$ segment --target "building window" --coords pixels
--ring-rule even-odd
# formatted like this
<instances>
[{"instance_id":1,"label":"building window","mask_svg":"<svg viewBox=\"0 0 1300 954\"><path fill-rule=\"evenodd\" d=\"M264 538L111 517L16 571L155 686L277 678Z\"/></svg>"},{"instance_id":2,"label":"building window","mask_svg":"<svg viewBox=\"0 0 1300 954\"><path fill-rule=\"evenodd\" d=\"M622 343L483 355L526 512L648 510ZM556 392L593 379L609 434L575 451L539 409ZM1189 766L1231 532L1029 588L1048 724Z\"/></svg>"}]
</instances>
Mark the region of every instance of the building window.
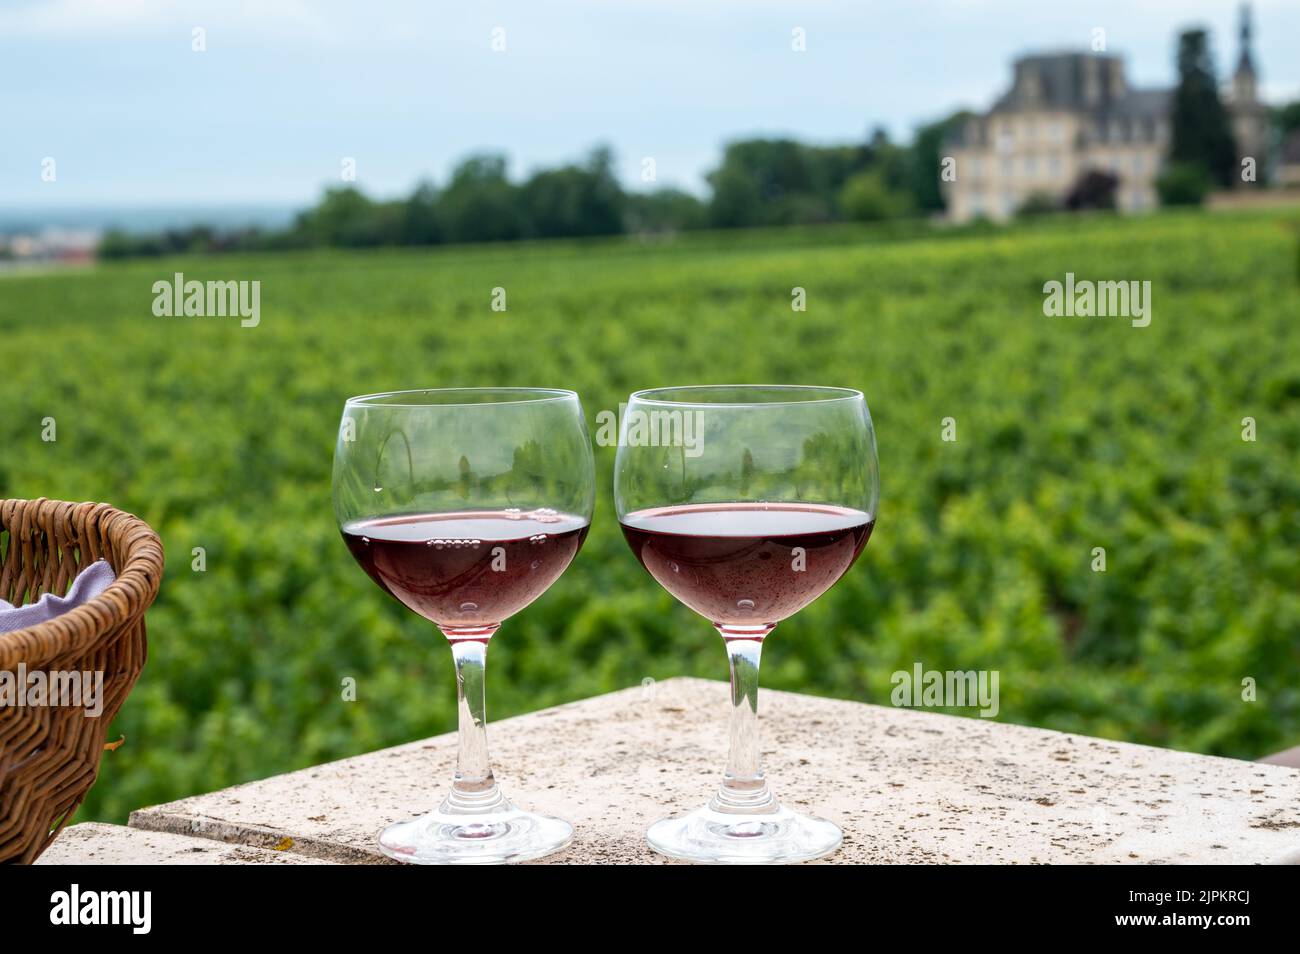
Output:
<instances>
[{"instance_id":1,"label":"building window","mask_svg":"<svg viewBox=\"0 0 1300 954\"><path fill-rule=\"evenodd\" d=\"M1023 159L1023 166L1025 175L1031 177L1037 175L1037 162L1035 157L1030 156Z\"/></svg>"},{"instance_id":2,"label":"building window","mask_svg":"<svg viewBox=\"0 0 1300 954\"><path fill-rule=\"evenodd\" d=\"M1048 159L1048 171L1050 178L1057 179L1061 177L1062 166L1060 158L1054 155Z\"/></svg>"},{"instance_id":3,"label":"building window","mask_svg":"<svg viewBox=\"0 0 1300 954\"><path fill-rule=\"evenodd\" d=\"M1136 153L1131 160L1131 170L1134 175L1141 175L1144 170L1144 156L1140 153Z\"/></svg>"},{"instance_id":4,"label":"building window","mask_svg":"<svg viewBox=\"0 0 1300 954\"><path fill-rule=\"evenodd\" d=\"M1014 167L1013 160L1009 158L1003 158L1001 165L1002 176L1008 178L1012 177L1014 174Z\"/></svg>"}]
</instances>

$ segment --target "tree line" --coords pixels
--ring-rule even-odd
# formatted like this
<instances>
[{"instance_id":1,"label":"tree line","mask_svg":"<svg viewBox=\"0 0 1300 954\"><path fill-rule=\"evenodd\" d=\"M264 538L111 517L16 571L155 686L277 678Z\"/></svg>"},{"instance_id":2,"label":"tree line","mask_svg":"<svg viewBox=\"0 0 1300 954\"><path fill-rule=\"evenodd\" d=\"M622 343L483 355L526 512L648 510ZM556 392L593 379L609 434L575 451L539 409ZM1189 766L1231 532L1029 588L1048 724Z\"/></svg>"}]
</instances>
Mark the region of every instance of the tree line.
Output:
<instances>
[{"instance_id":1,"label":"tree line","mask_svg":"<svg viewBox=\"0 0 1300 954\"><path fill-rule=\"evenodd\" d=\"M199 252L252 251L322 247L426 246L439 244L680 232L698 229L779 226L844 221L876 221L935 212L944 208L939 189L940 146L950 125L966 117L963 112L921 129L910 145L896 144L880 129L857 145L815 146L788 139L748 139L727 144L720 165L707 176L711 194L706 200L674 187L635 192L624 188L615 174L613 153L602 145L579 162L536 171L519 182L509 178L506 158L498 154L474 154L457 165L444 186L422 180L405 199L375 200L351 183L328 188L316 205L302 212L284 229L219 230L204 226L139 235L111 229L102 239L100 257L113 258Z\"/></svg>"}]
</instances>

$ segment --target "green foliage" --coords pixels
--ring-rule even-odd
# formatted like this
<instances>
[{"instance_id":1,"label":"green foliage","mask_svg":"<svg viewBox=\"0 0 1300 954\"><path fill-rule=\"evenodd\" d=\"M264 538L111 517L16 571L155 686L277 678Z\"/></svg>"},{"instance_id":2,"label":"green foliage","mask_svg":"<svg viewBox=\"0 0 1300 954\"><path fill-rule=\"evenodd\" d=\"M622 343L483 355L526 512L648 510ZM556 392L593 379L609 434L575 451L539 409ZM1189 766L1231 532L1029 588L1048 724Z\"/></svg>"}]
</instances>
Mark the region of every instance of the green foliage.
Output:
<instances>
[{"instance_id":1,"label":"green foliage","mask_svg":"<svg viewBox=\"0 0 1300 954\"><path fill-rule=\"evenodd\" d=\"M499 241L523 238L528 234L528 226L519 197L519 188L507 180L505 156L481 155L464 160L452 174L451 180L441 198L440 209L447 232L453 242Z\"/></svg>"},{"instance_id":2,"label":"green foliage","mask_svg":"<svg viewBox=\"0 0 1300 954\"><path fill-rule=\"evenodd\" d=\"M660 233L703 228L707 221L707 210L705 204L691 194L675 189L668 188L646 193L629 193L626 198L628 230L633 233Z\"/></svg>"},{"instance_id":3,"label":"green foliage","mask_svg":"<svg viewBox=\"0 0 1300 954\"><path fill-rule=\"evenodd\" d=\"M544 238L611 235L623 232L625 195L612 170L612 156L608 149L595 150L584 166L569 166L537 173L521 189L521 207L530 227L530 234Z\"/></svg>"},{"instance_id":4,"label":"green foliage","mask_svg":"<svg viewBox=\"0 0 1300 954\"><path fill-rule=\"evenodd\" d=\"M950 134L974 115L968 111L959 111L939 121L922 126L916 131L907 170L909 190L918 208L927 212L936 212L944 209L945 203L941 190L942 159L944 154L944 142Z\"/></svg>"},{"instance_id":5,"label":"green foliage","mask_svg":"<svg viewBox=\"0 0 1300 954\"><path fill-rule=\"evenodd\" d=\"M1178 84L1175 90L1172 117L1171 160L1175 163L1193 163L1203 166L1217 185L1228 187L1234 184L1236 149L1226 111L1219 95L1214 63L1206 30L1193 28L1180 34L1177 56Z\"/></svg>"},{"instance_id":6,"label":"green foliage","mask_svg":"<svg viewBox=\"0 0 1300 954\"><path fill-rule=\"evenodd\" d=\"M1214 188L1214 183L1204 166L1198 163L1183 162L1171 164L1159 177L1156 184L1162 206L1194 206L1202 204L1207 196Z\"/></svg>"},{"instance_id":7,"label":"green foliage","mask_svg":"<svg viewBox=\"0 0 1300 954\"><path fill-rule=\"evenodd\" d=\"M97 252L101 259L110 260L171 255L290 248L300 248L312 243L297 230L283 233L266 233L256 228L219 232L210 227L201 225L182 229L171 229L155 234L137 234L115 229L108 230L101 239Z\"/></svg>"},{"instance_id":8,"label":"green foliage","mask_svg":"<svg viewBox=\"0 0 1300 954\"><path fill-rule=\"evenodd\" d=\"M709 223L720 228L814 224L837 220L878 221L908 214L919 201L923 208L933 208L931 190L937 197L938 151L941 132L935 127L924 134L925 153L891 143L885 133L879 129L861 146L816 147L789 140L742 140L727 145L720 167L708 176L713 192L709 208ZM934 166L935 185L924 182L930 163Z\"/></svg>"},{"instance_id":9,"label":"green foliage","mask_svg":"<svg viewBox=\"0 0 1300 954\"><path fill-rule=\"evenodd\" d=\"M877 172L864 172L851 177L840 192L839 203L845 217L852 221L865 222L883 221L904 216L912 210L906 194L891 190L887 187L881 174Z\"/></svg>"},{"instance_id":10,"label":"green foliage","mask_svg":"<svg viewBox=\"0 0 1300 954\"><path fill-rule=\"evenodd\" d=\"M591 423L637 388L697 382L792 382L861 387L870 401L880 450L880 523L860 563L823 598L779 627L764 654L764 685L887 704L896 669L998 669L1003 720L1249 759L1300 742L1300 347L1294 235L1275 214L1167 213L1139 219L1032 220L1017 227L885 243L873 226L700 234L652 243L617 241L140 260L86 272L0 278L0 331L10 354L0 432L0 495L106 500L140 514L161 532L169 560L160 598L149 614L149 663L111 731L127 743L109 754L81 817L122 821L130 809L454 729L453 674L444 640L366 579L340 541L329 498L332 455L344 398L387 389L489 384L574 387ZM492 719L678 674L723 678L725 659L711 627L667 596L632 559L614 520L610 489L614 448L598 447L596 522L582 554L551 590L504 626L491 651ZM242 329L237 319L154 318L151 283L178 270L189 278L262 280L262 324ZM1123 320L1044 317L1042 283L1072 271L1082 278L1151 280L1154 321L1142 330ZM492 287L509 288L509 312L490 311ZM808 311L790 312L791 286L808 288ZM57 418L58 442L40 441L42 417ZM946 416L958 422L957 443L938 439ZM1107 548L1106 573L1089 569L1095 546ZM341 680L357 679L357 702L340 700ZM1244 416L1258 421L1258 441L1240 439ZM1258 680L1258 702L1241 701L1245 677ZM207 572L192 571L192 548L206 548Z\"/></svg>"},{"instance_id":11,"label":"green foliage","mask_svg":"<svg viewBox=\"0 0 1300 954\"><path fill-rule=\"evenodd\" d=\"M1300 130L1300 99L1277 108L1274 112L1274 121L1279 133L1284 137L1289 134Z\"/></svg>"},{"instance_id":12,"label":"green foliage","mask_svg":"<svg viewBox=\"0 0 1300 954\"><path fill-rule=\"evenodd\" d=\"M734 163L724 165L709 175L709 182L713 192L709 208L709 224L719 228L731 228L752 227L763 223L764 213L763 209L764 197L761 184L753 174Z\"/></svg>"},{"instance_id":13,"label":"green foliage","mask_svg":"<svg viewBox=\"0 0 1300 954\"><path fill-rule=\"evenodd\" d=\"M357 189L351 186L328 189L320 202L312 209L298 216L296 227L307 245L350 247L371 247L390 243L403 219L402 203L377 203L370 200Z\"/></svg>"},{"instance_id":14,"label":"green foliage","mask_svg":"<svg viewBox=\"0 0 1300 954\"><path fill-rule=\"evenodd\" d=\"M1051 214L1061 210L1061 204L1055 198L1048 194L1040 192L1036 192L1029 195L1017 211L1017 215L1023 217L1031 217Z\"/></svg>"},{"instance_id":15,"label":"green foliage","mask_svg":"<svg viewBox=\"0 0 1300 954\"><path fill-rule=\"evenodd\" d=\"M425 181L419 183L405 204L401 218L400 237L400 244L409 245L429 245L438 244L446 239L446 228L440 203L440 195L434 183Z\"/></svg>"}]
</instances>

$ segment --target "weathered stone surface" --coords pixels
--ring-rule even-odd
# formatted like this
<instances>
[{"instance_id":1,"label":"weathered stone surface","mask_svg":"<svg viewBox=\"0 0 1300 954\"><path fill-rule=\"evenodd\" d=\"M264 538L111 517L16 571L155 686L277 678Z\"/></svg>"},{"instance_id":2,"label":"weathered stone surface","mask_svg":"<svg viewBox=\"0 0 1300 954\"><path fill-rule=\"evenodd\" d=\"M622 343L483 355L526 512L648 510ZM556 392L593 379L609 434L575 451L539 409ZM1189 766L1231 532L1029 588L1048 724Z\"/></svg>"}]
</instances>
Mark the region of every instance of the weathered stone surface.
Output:
<instances>
[{"instance_id":1,"label":"weathered stone surface","mask_svg":"<svg viewBox=\"0 0 1300 954\"><path fill-rule=\"evenodd\" d=\"M823 815L845 828L845 843L832 862L1034 863L1177 862L1264 863L1284 860L1300 852L1300 770L1131 745L1012 725L765 690L760 697L766 769L779 797L794 807ZM643 831L654 819L702 805L717 782L726 752L726 686L702 679L674 679L504 720L489 728L498 776L510 797L523 807L564 817L576 825L575 841L566 852L545 860L560 863L659 862L643 842ZM427 810L440 801L454 766L455 736L449 734L134 812L133 827L264 847L292 838L291 852L342 862L382 861L373 840L385 823Z\"/></svg>"},{"instance_id":2,"label":"weathered stone surface","mask_svg":"<svg viewBox=\"0 0 1300 954\"><path fill-rule=\"evenodd\" d=\"M287 844L280 850L267 850L168 833L91 822L71 826L63 831L37 861L38 865L145 865L322 864L327 863L286 849Z\"/></svg>"}]
</instances>

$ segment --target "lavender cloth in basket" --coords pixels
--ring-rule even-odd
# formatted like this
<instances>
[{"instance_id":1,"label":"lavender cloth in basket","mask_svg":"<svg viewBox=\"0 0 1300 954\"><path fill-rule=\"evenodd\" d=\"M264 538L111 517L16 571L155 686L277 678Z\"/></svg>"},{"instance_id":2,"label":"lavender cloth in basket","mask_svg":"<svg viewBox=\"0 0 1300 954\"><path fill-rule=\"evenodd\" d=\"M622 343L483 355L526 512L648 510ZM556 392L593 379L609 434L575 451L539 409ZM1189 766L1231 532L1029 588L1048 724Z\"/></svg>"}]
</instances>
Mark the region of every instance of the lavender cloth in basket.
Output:
<instances>
[{"instance_id":1,"label":"lavender cloth in basket","mask_svg":"<svg viewBox=\"0 0 1300 954\"><path fill-rule=\"evenodd\" d=\"M73 609L102 594L115 579L115 573L106 561L100 559L78 573L65 597L47 593L35 603L14 607L4 600L0 600L0 634L11 632L51 620Z\"/></svg>"}]
</instances>

